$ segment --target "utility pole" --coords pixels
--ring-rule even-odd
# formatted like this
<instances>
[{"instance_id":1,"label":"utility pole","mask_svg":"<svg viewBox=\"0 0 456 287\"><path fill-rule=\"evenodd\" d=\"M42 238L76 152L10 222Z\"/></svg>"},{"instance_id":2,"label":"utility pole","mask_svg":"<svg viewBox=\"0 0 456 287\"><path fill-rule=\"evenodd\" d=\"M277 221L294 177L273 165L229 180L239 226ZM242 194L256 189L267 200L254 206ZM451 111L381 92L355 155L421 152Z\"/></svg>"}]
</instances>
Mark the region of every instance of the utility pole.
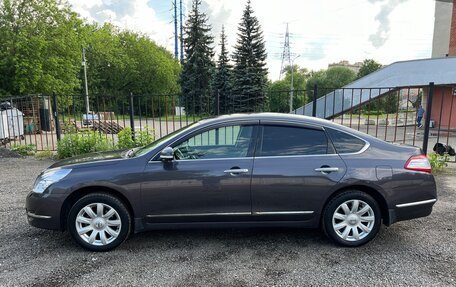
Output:
<instances>
[{"instance_id":1,"label":"utility pole","mask_svg":"<svg viewBox=\"0 0 456 287\"><path fill-rule=\"evenodd\" d=\"M175 42L175 59L178 59L178 34L177 17L177 5L176 0L174 0L173 4L174 6L174 26L175 34L174 32L175 36L174 34Z\"/></svg>"},{"instance_id":2,"label":"utility pole","mask_svg":"<svg viewBox=\"0 0 456 287\"><path fill-rule=\"evenodd\" d=\"M293 78L294 72L294 61L301 55L297 55L292 61L291 59L291 80L290 91L290 95L289 106L290 112L291 114L293 110L293 106L294 90L294 76Z\"/></svg>"},{"instance_id":3,"label":"utility pole","mask_svg":"<svg viewBox=\"0 0 456 287\"><path fill-rule=\"evenodd\" d=\"M288 63L288 65L291 65L291 56L290 49L289 36L288 23L286 23L286 29L284 43L283 51L282 56L282 61L280 70L279 79L280 80L283 73L284 72L285 64Z\"/></svg>"},{"instance_id":4,"label":"utility pole","mask_svg":"<svg viewBox=\"0 0 456 287\"><path fill-rule=\"evenodd\" d=\"M183 63L184 58L183 43L183 13L182 4L182 0L180 0L180 52L181 50L180 59L181 63Z\"/></svg>"},{"instance_id":5,"label":"utility pole","mask_svg":"<svg viewBox=\"0 0 456 287\"><path fill-rule=\"evenodd\" d=\"M85 55L85 49L83 46L82 51L82 64L84 68L84 73L85 91L85 96L86 112L87 122L89 119L88 120L89 115L89 98L88 91L87 72L87 67Z\"/></svg>"}]
</instances>

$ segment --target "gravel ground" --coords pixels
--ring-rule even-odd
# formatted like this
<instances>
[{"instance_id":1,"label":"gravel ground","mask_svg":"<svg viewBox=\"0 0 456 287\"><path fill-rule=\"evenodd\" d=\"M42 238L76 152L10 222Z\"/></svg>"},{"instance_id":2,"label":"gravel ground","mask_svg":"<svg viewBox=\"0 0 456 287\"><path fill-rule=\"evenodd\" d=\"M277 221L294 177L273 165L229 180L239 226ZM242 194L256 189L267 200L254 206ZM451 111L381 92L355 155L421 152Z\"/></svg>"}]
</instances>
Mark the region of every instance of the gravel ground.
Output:
<instances>
[{"instance_id":1,"label":"gravel ground","mask_svg":"<svg viewBox=\"0 0 456 287\"><path fill-rule=\"evenodd\" d=\"M0 166L0 286L213 286L456 286L456 166L437 176L439 200L435 205L433 214L429 217L395 224L388 228L383 227L375 240L365 246L354 249L336 247L317 230L281 229L247 229L156 231L134 235L116 250L106 253L94 253L85 251L72 243L68 233L36 229L27 224L24 209L25 196L31 188L36 175L52 163L28 158L1 158Z\"/></svg>"}]
</instances>

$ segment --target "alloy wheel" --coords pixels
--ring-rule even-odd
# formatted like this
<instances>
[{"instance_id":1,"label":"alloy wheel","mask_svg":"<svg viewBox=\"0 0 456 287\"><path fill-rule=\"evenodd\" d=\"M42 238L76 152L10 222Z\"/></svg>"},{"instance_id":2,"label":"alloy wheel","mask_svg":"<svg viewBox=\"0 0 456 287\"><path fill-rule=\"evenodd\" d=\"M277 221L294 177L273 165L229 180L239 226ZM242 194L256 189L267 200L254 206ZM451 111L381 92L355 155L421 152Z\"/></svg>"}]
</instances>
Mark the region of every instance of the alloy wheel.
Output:
<instances>
[{"instance_id":1,"label":"alloy wheel","mask_svg":"<svg viewBox=\"0 0 456 287\"><path fill-rule=\"evenodd\" d=\"M81 239L90 244L96 246L103 246L112 243L119 235L122 227L120 215L114 208L107 204L97 202L99 203L91 203L83 207L78 213L75 220L76 230Z\"/></svg>"},{"instance_id":2,"label":"alloy wheel","mask_svg":"<svg viewBox=\"0 0 456 287\"><path fill-rule=\"evenodd\" d=\"M353 242L361 240L370 234L370 233L374 227L375 221L375 214L371 206L362 200L352 199L344 202L337 207L332 217L332 227L337 235L344 240Z\"/></svg>"}]
</instances>

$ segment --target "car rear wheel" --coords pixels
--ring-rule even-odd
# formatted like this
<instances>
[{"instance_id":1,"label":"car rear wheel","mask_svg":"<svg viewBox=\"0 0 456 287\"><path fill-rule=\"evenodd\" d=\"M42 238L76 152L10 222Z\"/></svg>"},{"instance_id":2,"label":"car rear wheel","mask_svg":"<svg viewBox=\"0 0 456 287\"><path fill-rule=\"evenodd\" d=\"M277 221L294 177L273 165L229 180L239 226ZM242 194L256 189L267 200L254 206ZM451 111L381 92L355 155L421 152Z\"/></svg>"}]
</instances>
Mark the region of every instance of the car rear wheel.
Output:
<instances>
[{"instance_id":1,"label":"car rear wheel","mask_svg":"<svg viewBox=\"0 0 456 287\"><path fill-rule=\"evenodd\" d=\"M70 210L67 221L67 227L72 237L78 244L87 249L93 251L107 251L113 249L126 240L130 232L131 226L131 217L125 205L117 198L107 194L101 193L95 193L84 196L75 203Z\"/></svg>"},{"instance_id":2,"label":"car rear wheel","mask_svg":"<svg viewBox=\"0 0 456 287\"><path fill-rule=\"evenodd\" d=\"M368 242L374 238L380 229L381 221L381 213L377 202L369 195L360 191L345 191L332 199L325 208L323 216L323 228L328 237L340 245L352 247L360 246Z\"/></svg>"}]
</instances>

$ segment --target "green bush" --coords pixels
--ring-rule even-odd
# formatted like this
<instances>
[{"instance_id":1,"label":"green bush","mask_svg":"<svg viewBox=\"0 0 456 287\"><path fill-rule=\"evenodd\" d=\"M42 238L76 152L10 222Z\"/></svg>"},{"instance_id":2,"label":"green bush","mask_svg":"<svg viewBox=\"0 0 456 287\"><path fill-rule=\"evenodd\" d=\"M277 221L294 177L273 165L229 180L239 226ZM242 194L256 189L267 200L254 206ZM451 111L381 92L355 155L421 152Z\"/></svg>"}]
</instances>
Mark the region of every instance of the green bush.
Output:
<instances>
[{"instance_id":1,"label":"green bush","mask_svg":"<svg viewBox=\"0 0 456 287\"><path fill-rule=\"evenodd\" d=\"M34 155L36 151L36 146L32 144L25 144L21 145L15 145L11 147L11 150L23 156L32 155Z\"/></svg>"},{"instance_id":2,"label":"green bush","mask_svg":"<svg viewBox=\"0 0 456 287\"><path fill-rule=\"evenodd\" d=\"M446 153L442 156L436 153L432 152L433 153L429 153L427 157L431 165L433 173L434 172L443 170L446 166L447 168L448 154Z\"/></svg>"},{"instance_id":3,"label":"green bush","mask_svg":"<svg viewBox=\"0 0 456 287\"><path fill-rule=\"evenodd\" d=\"M135 138L136 146L144 146L154 142L155 139L153 131L149 131L147 127L145 129L138 132L135 134Z\"/></svg>"},{"instance_id":4,"label":"green bush","mask_svg":"<svg viewBox=\"0 0 456 287\"><path fill-rule=\"evenodd\" d=\"M118 140L117 147L120 149L126 149L131 148L135 146L135 143L133 139L132 138L132 132L131 128L128 127L123 129L117 134L118 136Z\"/></svg>"},{"instance_id":5,"label":"green bush","mask_svg":"<svg viewBox=\"0 0 456 287\"><path fill-rule=\"evenodd\" d=\"M113 150L118 149L127 149L146 145L152 143L154 140L154 133L145 127L145 130L139 131L135 133L135 140L132 139L132 129L127 127L118 133L118 142L116 146L109 138L107 138L97 132L87 131L89 132L70 133L65 135L57 144L57 158L61 159L92 152ZM49 153L45 154L44 152L39 157L50 157L53 156Z\"/></svg>"},{"instance_id":6,"label":"green bush","mask_svg":"<svg viewBox=\"0 0 456 287\"><path fill-rule=\"evenodd\" d=\"M118 133L118 142L117 147L120 149L127 149L142 146L148 145L154 141L154 135L153 131L150 131L146 125L145 130L143 130L135 132L135 140L132 139L132 132L131 128L127 127Z\"/></svg>"},{"instance_id":7,"label":"green bush","mask_svg":"<svg viewBox=\"0 0 456 287\"><path fill-rule=\"evenodd\" d=\"M104 151L113 150L114 148L113 142L97 132L87 132L83 133L66 134L58 143L57 148L57 155L60 159L74 156L87 153L99 151Z\"/></svg>"}]
</instances>

